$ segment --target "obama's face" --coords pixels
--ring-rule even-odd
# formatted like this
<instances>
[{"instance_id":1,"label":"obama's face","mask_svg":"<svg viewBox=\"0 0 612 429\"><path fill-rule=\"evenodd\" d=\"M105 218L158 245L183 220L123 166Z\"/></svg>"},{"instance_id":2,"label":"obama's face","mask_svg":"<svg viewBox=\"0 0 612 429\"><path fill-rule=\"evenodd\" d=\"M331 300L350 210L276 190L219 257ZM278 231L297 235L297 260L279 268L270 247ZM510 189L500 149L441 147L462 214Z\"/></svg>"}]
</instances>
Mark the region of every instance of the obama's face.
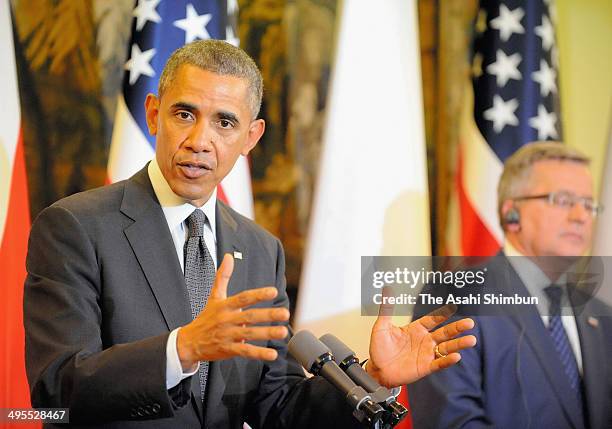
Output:
<instances>
[{"instance_id":1,"label":"obama's face","mask_svg":"<svg viewBox=\"0 0 612 429\"><path fill-rule=\"evenodd\" d=\"M174 193L186 199L196 206L202 206L210 197L214 189L229 172L240 155L246 156L257 143L263 134L265 127L264 121L260 119L253 120L249 105L248 83L246 79L213 73L191 65L181 65L177 71L175 77L160 98L149 93L145 104L148 128L151 135L156 135L156 159L163 175Z\"/></svg>"}]
</instances>

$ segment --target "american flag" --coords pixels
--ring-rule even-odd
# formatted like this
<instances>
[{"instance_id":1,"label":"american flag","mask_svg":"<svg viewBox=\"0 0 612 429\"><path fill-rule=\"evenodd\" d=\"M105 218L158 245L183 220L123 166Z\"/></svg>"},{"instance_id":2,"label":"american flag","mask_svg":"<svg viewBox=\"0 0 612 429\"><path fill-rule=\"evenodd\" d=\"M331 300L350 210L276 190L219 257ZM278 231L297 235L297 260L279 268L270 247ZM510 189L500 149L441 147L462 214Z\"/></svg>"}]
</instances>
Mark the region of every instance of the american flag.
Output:
<instances>
[{"instance_id":1,"label":"american flag","mask_svg":"<svg viewBox=\"0 0 612 429\"><path fill-rule=\"evenodd\" d=\"M138 0L133 12L132 34L129 46L122 91L118 104L109 160L108 173L110 182L126 179L143 167L154 156L155 138L148 134L145 115L144 101L148 93L157 94L158 81L166 61L174 50L187 43L200 39L218 39L225 40L237 46L239 42L236 28L238 9L237 0L203 0L199 1L169 0ZM253 218L253 208L249 170L246 158L240 157L234 168L221 184L218 196L244 215Z\"/></svg>"},{"instance_id":2,"label":"american flag","mask_svg":"<svg viewBox=\"0 0 612 429\"><path fill-rule=\"evenodd\" d=\"M476 23L472 72L472 87L466 105L466 117L462 125L457 174L457 197L455 214L460 213L460 222L454 228L451 221L451 240L458 244L451 253L462 255L492 255L500 248L503 234L498 222L496 188L505 160L521 146L537 140L562 140L558 79L558 58L553 23L555 19L554 0L482 0Z\"/></svg>"}]
</instances>

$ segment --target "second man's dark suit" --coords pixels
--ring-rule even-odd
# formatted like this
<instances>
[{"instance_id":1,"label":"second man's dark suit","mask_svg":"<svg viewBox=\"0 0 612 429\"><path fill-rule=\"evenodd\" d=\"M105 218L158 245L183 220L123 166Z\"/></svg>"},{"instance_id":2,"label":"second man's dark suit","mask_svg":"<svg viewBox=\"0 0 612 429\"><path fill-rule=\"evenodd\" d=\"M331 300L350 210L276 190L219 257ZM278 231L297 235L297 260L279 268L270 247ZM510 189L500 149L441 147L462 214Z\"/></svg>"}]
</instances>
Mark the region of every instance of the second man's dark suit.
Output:
<instances>
[{"instance_id":1,"label":"second man's dark suit","mask_svg":"<svg viewBox=\"0 0 612 429\"><path fill-rule=\"evenodd\" d=\"M462 359L456 366L431 375L408 386L409 396L412 404L414 427L421 429L513 429L517 428L526 429L612 429L612 366L609 361L612 354L612 310L599 300L590 297L584 304L574 308L582 353L584 394L586 406L586 426L552 339L535 306L519 304L503 306L485 305L458 308L463 317L468 316L474 318L476 325L473 333L478 342L475 348L462 351ZM530 297L529 292L508 260L502 253L481 268L486 268L486 284L481 288L483 292L513 296ZM428 310L416 307L415 318ZM425 403L429 406L416 406Z\"/></svg>"}]
</instances>

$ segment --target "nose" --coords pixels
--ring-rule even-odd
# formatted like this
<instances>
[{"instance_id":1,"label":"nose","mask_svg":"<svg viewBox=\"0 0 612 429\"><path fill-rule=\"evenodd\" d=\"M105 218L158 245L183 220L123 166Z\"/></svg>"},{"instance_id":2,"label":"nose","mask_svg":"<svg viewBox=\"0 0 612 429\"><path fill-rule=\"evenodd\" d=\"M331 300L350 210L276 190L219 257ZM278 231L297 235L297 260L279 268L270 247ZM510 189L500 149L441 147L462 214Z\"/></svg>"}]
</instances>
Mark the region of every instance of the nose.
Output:
<instances>
[{"instance_id":1,"label":"nose","mask_svg":"<svg viewBox=\"0 0 612 429\"><path fill-rule=\"evenodd\" d=\"M212 150L215 136L213 127L206 123L206 121L198 121L192 128L184 145L197 153L202 152L208 152Z\"/></svg>"}]
</instances>

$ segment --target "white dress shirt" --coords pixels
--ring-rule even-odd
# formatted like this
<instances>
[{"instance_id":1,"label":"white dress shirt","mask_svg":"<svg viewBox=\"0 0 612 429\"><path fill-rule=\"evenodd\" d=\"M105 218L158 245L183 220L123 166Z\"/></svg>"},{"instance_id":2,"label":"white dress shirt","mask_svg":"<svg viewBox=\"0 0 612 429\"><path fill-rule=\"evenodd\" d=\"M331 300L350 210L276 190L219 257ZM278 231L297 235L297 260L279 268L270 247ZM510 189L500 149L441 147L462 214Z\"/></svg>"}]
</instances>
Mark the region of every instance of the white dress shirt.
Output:
<instances>
[{"instance_id":1,"label":"white dress shirt","mask_svg":"<svg viewBox=\"0 0 612 429\"><path fill-rule=\"evenodd\" d=\"M203 210L207 221L204 227L204 240L217 269L216 230L216 219L215 215L216 203L216 188L206 203L202 207L197 208L173 192L163 175L154 157L148 167L148 172L154 191L161 206L172 238L181 268L184 273L184 245L187 239L188 229L185 222L188 216L196 209ZM167 390L179 384L182 380L198 372L199 366L193 372L183 373L177 349L177 335L179 327L170 333L166 347L166 384ZM181 287L184 285L168 285L168 287Z\"/></svg>"},{"instance_id":2,"label":"white dress shirt","mask_svg":"<svg viewBox=\"0 0 612 429\"><path fill-rule=\"evenodd\" d=\"M546 327L549 325L550 313L549 309L550 301L544 289L551 285L551 279L529 258L524 256L507 241L505 241L503 249L511 264L525 285L530 295L538 298L537 308L543 322ZM577 363L578 368L581 376L583 372L582 365L582 358L579 337L575 318L573 313L573 309L569 301L566 287L562 287L563 293L561 301L561 319ZM564 274L553 283L562 285L567 283L567 279L566 274Z\"/></svg>"}]
</instances>

